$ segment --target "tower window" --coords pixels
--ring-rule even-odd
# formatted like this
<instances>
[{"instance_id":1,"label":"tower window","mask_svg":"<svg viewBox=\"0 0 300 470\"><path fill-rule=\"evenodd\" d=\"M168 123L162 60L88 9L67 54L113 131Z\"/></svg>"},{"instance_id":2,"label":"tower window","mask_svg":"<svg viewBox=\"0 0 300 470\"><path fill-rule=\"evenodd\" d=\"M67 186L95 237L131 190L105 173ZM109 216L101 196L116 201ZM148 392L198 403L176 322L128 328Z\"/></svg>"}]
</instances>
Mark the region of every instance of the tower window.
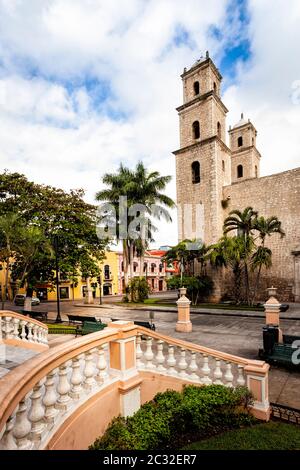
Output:
<instances>
[{"instance_id":1,"label":"tower window","mask_svg":"<svg viewBox=\"0 0 300 470\"><path fill-rule=\"evenodd\" d=\"M222 169L224 173L225 171L225 162L226 161L222 160Z\"/></svg>"},{"instance_id":2,"label":"tower window","mask_svg":"<svg viewBox=\"0 0 300 470\"><path fill-rule=\"evenodd\" d=\"M221 125L219 121L217 124L217 134L220 139L221 137Z\"/></svg>"},{"instance_id":3,"label":"tower window","mask_svg":"<svg viewBox=\"0 0 300 470\"><path fill-rule=\"evenodd\" d=\"M255 166L255 176L257 179L258 175L258 169L256 165Z\"/></svg>"},{"instance_id":4,"label":"tower window","mask_svg":"<svg viewBox=\"0 0 300 470\"><path fill-rule=\"evenodd\" d=\"M252 146L254 146L254 137L252 137Z\"/></svg>"},{"instance_id":5,"label":"tower window","mask_svg":"<svg viewBox=\"0 0 300 470\"><path fill-rule=\"evenodd\" d=\"M200 163L198 161L194 161L192 164L192 183L195 184L200 183Z\"/></svg>"},{"instance_id":6,"label":"tower window","mask_svg":"<svg viewBox=\"0 0 300 470\"><path fill-rule=\"evenodd\" d=\"M199 121L195 121L192 126L193 130L193 138L195 139L199 139L200 137L200 128Z\"/></svg>"},{"instance_id":7,"label":"tower window","mask_svg":"<svg viewBox=\"0 0 300 470\"><path fill-rule=\"evenodd\" d=\"M216 94L217 92L217 86L215 81L213 84L213 89Z\"/></svg>"},{"instance_id":8,"label":"tower window","mask_svg":"<svg viewBox=\"0 0 300 470\"><path fill-rule=\"evenodd\" d=\"M243 137L239 137L238 140L238 147L242 147L243 145Z\"/></svg>"},{"instance_id":9,"label":"tower window","mask_svg":"<svg viewBox=\"0 0 300 470\"><path fill-rule=\"evenodd\" d=\"M237 168L237 178L242 178L243 176L243 167L242 165L238 165Z\"/></svg>"},{"instance_id":10,"label":"tower window","mask_svg":"<svg viewBox=\"0 0 300 470\"><path fill-rule=\"evenodd\" d=\"M200 92L200 88L199 83L197 80L196 83L195 81L193 85L194 89L194 95L198 95Z\"/></svg>"}]
</instances>

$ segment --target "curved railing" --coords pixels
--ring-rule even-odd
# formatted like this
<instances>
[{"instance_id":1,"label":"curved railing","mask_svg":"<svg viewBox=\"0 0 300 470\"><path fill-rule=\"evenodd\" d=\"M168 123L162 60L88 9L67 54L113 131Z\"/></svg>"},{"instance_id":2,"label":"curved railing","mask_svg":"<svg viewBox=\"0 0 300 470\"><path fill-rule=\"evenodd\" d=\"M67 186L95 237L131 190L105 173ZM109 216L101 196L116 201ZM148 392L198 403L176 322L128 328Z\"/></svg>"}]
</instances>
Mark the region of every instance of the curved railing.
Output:
<instances>
[{"instance_id":1,"label":"curved railing","mask_svg":"<svg viewBox=\"0 0 300 470\"><path fill-rule=\"evenodd\" d=\"M2 311L0 314L0 341L9 344L19 344L22 346L29 347L33 345L39 345L48 346L48 341L47 337L48 333L48 327L44 324L32 318L10 311Z\"/></svg>"},{"instance_id":2,"label":"curved railing","mask_svg":"<svg viewBox=\"0 0 300 470\"><path fill-rule=\"evenodd\" d=\"M0 449L45 449L53 436L57 435L63 425L76 411L95 396L105 392L113 383L121 383L122 389L119 393L119 400L123 400L127 392L131 393L136 382L137 391L120 409L124 415L129 414L126 407L129 402L135 401L135 411L140 406L142 398L138 398L143 380L157 374L187 383L205 384L246 385L255 391L257 410L265 410L269 406L266 383L267 379L268 365L261 361L251 361L156 333L126 322L113 322L104 330L55 347L24 363L7 376L1 379L0 396ZM131 404L130 413L134 411ZM261 381L261 388L257 387Z\"/></svg>"}]
</instances>

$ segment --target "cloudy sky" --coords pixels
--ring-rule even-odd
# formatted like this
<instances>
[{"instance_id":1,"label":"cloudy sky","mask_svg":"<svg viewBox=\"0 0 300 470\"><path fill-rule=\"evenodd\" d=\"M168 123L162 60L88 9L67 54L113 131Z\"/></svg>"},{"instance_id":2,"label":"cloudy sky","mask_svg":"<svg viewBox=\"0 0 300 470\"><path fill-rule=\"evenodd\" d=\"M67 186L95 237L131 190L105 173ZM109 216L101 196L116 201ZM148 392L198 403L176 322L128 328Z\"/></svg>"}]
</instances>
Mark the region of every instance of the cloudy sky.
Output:
<instances>
[{"instance_id":1,"label":"cloudy sky","mask_svg":"<svg viewBox=\"0 0 300 470\"><path fill-rule=\"evenodd\" d=\"M150 169L157 169L163 174L175 175L175 162L171 152L179 147L178 117L174 108L182 103L181 72L208 50L223 75L223 99L229 110L227 126L237 123L242 111L258 128L258 147L262 154L261 169L262 176L300 166L300 0L157 0L0 0L0 168L23 173L31 180L65 188L85 188L87 201L94 201L94 193L101 188L101 174L117 169L120 162L132 167L140 158ZM177 243L176 215L172 225L161 225L156 245ZM174 177L167 193L175 198L175 182Z\"/></svg>"}]
</instances>

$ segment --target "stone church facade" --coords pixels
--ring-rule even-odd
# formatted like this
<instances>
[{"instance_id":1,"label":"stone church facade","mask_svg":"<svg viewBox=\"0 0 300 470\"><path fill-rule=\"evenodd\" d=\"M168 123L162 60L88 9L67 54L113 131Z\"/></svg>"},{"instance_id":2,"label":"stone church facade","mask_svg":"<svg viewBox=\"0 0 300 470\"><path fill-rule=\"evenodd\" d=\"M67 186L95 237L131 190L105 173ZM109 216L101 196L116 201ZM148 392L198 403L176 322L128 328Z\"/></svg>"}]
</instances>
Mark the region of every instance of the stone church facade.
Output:
<instances>
[{"instance_id":1,"label":"stone church facade","mask_svg":"<svg viewBox=\"0 0 300 470\"><path fill-rule=\"evenodd\" d=\"M287 235L282 239L277 233L267 238L266 244L272 251L272 268L263 271L259 296L263 301L266 297L265 289L273 285L277 287L280 300L300 302L300 168L268 176L260 177L260 154L256 147L257 132L252 122L241 116L241 120L233 127L229 129L229 147L226 143L226 115L228 111L221 98L220 89L222 77L207 53L206 58L198 60L189 70L185 69L181 76L183 84L183 104L177 108L180 124L180 148L174 152L176 160L176 172L179 240L201 238L205 244L216 243L223 234L223 222L231 210L243 209L250 205L264 217L277 216L282 223L282 227ZM216 282L216 298L221 296L228 287L229 277L223 273L222 278Z\"/></svg>"}]
</instances>

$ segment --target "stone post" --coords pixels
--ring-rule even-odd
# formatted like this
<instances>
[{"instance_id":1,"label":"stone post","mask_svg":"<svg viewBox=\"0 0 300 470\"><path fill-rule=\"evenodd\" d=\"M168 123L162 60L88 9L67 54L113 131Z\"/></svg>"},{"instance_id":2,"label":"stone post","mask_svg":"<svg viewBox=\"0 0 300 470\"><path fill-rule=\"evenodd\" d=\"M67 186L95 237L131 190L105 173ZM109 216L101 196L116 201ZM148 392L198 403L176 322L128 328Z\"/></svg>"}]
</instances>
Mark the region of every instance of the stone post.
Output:
<instances>
[{"instance_id":1,"label":"stone post","mask_svg":"<svg viewBox=\"0 0 300 470\"><path fill-rule=\"evenodd\" d=\"M280 309L281 305L275 296L276 294L277 289L273 287L272 287L268 289L267 290L269 294L269 298L268 300L264 305L265 311L266 325L271 325L278 326L279 335L278 342L281 343L283 342L282 330L280 328Z\"/></svg>"},{"instance_id":2,"label":"stone post","mask_svg":"<svg viewBox=\"0 0 300 470\"><path fill-rule=\"evenodd\" d=\"M84 303L87 304L93 304L94 302L93 295L90 283L90 277L87 277L86 280L87 285L87 289L85 298Z\"/></svg>"},{"instance_id":3,"label":"stone post","mask_svg":"<svg viewBox=\"0 0 300 470\"><path fill-rule=\"evenodd\" d=\"M270 367L267 363L260 361L251 361L251 364L247 365L244 369L245 376L246 380L246 384L247 388L251 391L254 399L254 403L251 407L251 413L257 418L263 420L268 421L270 417L270 405L269 401L268 378L268 372Z\"/></svg>"},{"instance_id":4,"label":"stone post","mask_svg":"<svg viewBox=\"0 0 300 470\"><path fill-rule=\"evenodd\" d=\"M190 320L190 303L189 299L185 296L186 292L186 288L183 288L179 289L180 293L180 297L178 301L175 303L177 303L178 313L178 319L177 321L175 330L178 332L192 332L192 324Z\"/></svg>"},{"instance_id":5,"label":"stone post","mask_svg":"<svg viewBox=\"0 0 300 470\"><path fill-rule=\"evenodd\" d=\"M131 416L140 408L141 404L140 387L142 380L139 375L136 365L136 340L134 324L135 323L121 320L119 321L111 322L107 327L114 328L118 328L120 331L120 339L110 342L110 369L112 373L120 379L119 394L120 392L120 407L122 416ZM129 331L131 326L133 333Z\"/></svg>"}]
</instances>

